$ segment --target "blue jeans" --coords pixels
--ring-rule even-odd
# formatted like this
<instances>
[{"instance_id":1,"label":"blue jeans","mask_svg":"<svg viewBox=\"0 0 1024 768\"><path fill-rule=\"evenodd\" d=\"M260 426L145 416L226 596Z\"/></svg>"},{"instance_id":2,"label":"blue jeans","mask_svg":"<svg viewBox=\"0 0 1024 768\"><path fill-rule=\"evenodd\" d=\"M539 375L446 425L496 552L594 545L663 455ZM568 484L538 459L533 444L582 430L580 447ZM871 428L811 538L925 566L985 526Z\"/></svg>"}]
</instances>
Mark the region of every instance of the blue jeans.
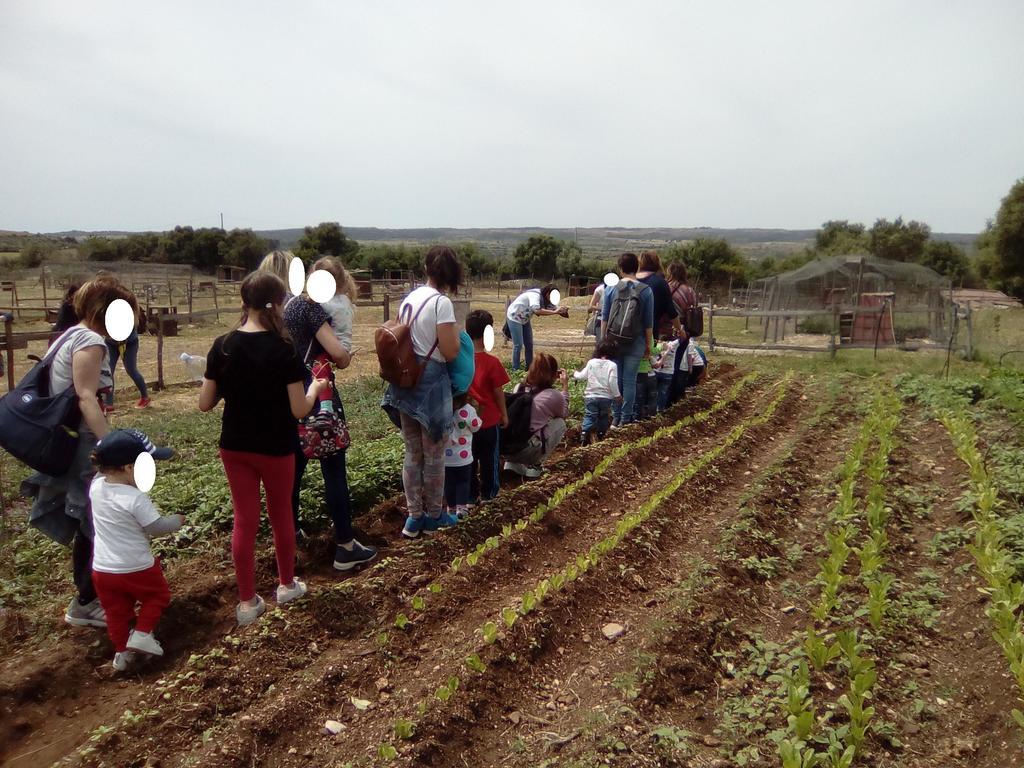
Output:
<instances>
[{"instance_id":1,"label":"blue jeans","mask_svg":"<svg viewBox=\"0 0 1024 768\"><path fill-rule=\"evenodd\" d=\"M614 401L610 398L589 397L584 400L585 407L582 428L584 441L588 434L595 429L598 437L603 437L609 428Z\"/></svg>"},{"instance_id":2,"label":"blue jeans","mask_svg":"<svg viewBox=\"0 0 1024 768\"><path fill-rule=\"evenodd\" d=\"M617 423L628 424L634 421L637 375L638 369L646 349L646 340L643 335L633 341L632 345L624 349L616 360L618 378L622 392L622 400L615 403L613 407L614 418Z\"/></svg>"},{"instance_id":3,"label":"blue jeans","mask_svg":"<svg viewBox=\"0 0 1024 768\"><path fill-rule=\"evenodd\" d=\"M513 344L512 359L512 369L517 371L520 367L520 354L525 346L525 365L527 369L532 362L533 352L533 341L532 326L529 322L522 324L512 320L508 320L509 331L511 335Z\"/></svg>"},{"instance_id":4,"label":"blue jeans","mask_svg":"<svg viewBox=\"0 0 1024 768\"><path fill-rule=\"evenodd\" d=\"M662 414L671 404L671 399L673 378L673 374L669 373L656 373L655 377L657 382L657 412Z\"/></svg>"},{"instance_id":5,"label":"blue jeans","mask_svg":"<svg viewBox=\"0 0 1024 768\"><path fill-rule=\"evenodd\" d=\"M320 468L324 480L326 504L335 529L335 541L339 544L346 544L354 538L351 523L351 505L349 489L347 483L346 451L340 451L332 455L319 459ZM309 461L299 448L295 454L295 477L292 496L293 512L297 531L299 526L300 493L302 477Z\"/></svg>"},{"instance_id":6,"label":"blue jeans","mask_svg":"<svg viewBox=\"0 0 1024 768\"><path fill-rule=\"evenodd\" d=\"M473 461L470 482L470 496L473 502L490 500L497 496L500 484L499 473L500 467L499 444L500 433L498 424L485 428L480 428L473 436L472 441Z\"/></svg>"},{"instance_id":7,"label":"blue jeans","mask_svg":"<svg viewBox=\"0 0 1024 768\"><path fill-rule=\"evenodd\" d=\"M138 389L142 398L148 398L147 388L145 380L138 368L137 361L139 346L139 337L137 331L133 330L130 336L123 342L117 342L108 338L106 342L109 355L109 359L112 383L117 362L120 356L120 345L124 343L124 368ZM113 405L114 397L114 390L113 385L108 391L105 398L107 405Z\"/></svg>"}]
</instances>

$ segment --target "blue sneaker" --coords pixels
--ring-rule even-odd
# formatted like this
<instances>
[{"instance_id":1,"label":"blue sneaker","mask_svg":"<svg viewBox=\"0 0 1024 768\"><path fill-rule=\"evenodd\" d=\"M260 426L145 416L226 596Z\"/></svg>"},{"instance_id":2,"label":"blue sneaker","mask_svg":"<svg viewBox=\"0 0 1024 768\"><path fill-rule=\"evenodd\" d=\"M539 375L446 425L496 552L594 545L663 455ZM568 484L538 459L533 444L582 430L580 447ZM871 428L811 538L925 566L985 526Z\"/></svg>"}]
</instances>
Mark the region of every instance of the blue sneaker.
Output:
<instances>
[{"instance_id":1,"label":"blue sneaker","mask_svg":"<svg viewBox=\"0 0 1024 768\"><path fill-rule=\"evenodd\" d=\"M377 556L378 552L376 548L362 545L361 543L353 539L351 550L341 545L336 545L336 552L333 566L336 570L345 571L361 566L371 561Z\"/></svg>"},{"instance_id":2,"label":"blue sneaker","mask_svg":"<svg viewBox=\"0 0 1024 768\"><path fill-rule=\"evenodd\" d=\"M459 521L457 516L446 512L435 518L425 514L423 520L423 531L426 533L431 533L446 528L454 527Z\"/></svg>"},{"instance_id":3,"label":"blue sneaker","mask_svg":"<svg viewBox=\"0 0 1024 768\"><path fill-rule=\"evenodd\" d=\"M425 516L416 517L409 515L401 532L402 536L409 539L416 539L424 529L425 525Z\"/></svg>"}]
</instances>

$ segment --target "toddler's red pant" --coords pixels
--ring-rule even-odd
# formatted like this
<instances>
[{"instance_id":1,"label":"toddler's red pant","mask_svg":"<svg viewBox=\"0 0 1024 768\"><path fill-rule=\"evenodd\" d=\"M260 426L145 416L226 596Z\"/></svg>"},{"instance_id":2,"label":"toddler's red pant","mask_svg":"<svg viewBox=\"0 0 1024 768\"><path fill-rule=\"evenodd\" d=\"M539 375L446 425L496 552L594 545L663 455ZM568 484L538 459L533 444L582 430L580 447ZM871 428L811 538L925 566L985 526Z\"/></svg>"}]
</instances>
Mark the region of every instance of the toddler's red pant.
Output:
<instances>
[{"instance_id":1,"label":"toddler's red pant","mask_svg":"<svg viewBox=\"0 0 1024 768\"><path fill-rule=\"evenodd\" d=\"M260 486L261 480L266 493L267 509L273 536L280 584L291 585L294 577L295 535L292 505L295 459L294 454L276 456L221 449L220 453L231 492L234 510L234 524L232 538L232 551L240 600L247 601L255 597L255 548L261 512Z\"/></svg>"},{"instance_id":2,"label":"toddler's red pant","mask_svg":"<svg viewBox=\"0 0 1024 768\"><path fill-rule=\"evenodd\" d=\"M95 588L106 615L108 633L116 652L125 652L132 620L135 620L135 629L140 632L152 633L163 611L170 602L170 591L158 559L151 568L129 573L107 573L95 570L92 575ZM135 611L136 602L142 604L137 617Z\"/></svg>"}]
</instances>

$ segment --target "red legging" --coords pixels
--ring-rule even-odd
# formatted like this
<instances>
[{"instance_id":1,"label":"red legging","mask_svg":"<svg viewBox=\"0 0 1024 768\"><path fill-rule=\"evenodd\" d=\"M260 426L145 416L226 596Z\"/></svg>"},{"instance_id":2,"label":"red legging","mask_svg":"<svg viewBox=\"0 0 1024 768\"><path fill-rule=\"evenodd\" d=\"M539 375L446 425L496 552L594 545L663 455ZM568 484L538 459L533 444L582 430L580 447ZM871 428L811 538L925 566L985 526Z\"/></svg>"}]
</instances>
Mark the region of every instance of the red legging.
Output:
<instances>
[{"instance_id":1,"label":"red legging","mask_svg":"<svg viewBox=\"0 0 1024 768\"><path fill-rule=\"evenodd\" d=\"M163 611L169 605L171 594L158 559L151 568L129 573L110 573L93 570L92 579L106 616L108 633L116 652L125 652L132 621L135 620L135 630L145 633L152 633ZM136 619L135 607L137 602L142 604Z\"/></svg>"},{"instance_id":2,"label":"red legging","mask_svg":"<svg viewBox=\"0 0 1024 768\"><path fill-rule=\"evenodd\" d=\"M261 512L260 485L261 481L266 492L267 508L273 536L280 584L292 585L294 574L295 534L291 503L292 488L294 480L294 454L276 456L221 449L220 453L231 492L234 510L234 522L232 540L232 551L240 600L247 601L255 597L255 548Z\"/></svg>"}]
</instances>

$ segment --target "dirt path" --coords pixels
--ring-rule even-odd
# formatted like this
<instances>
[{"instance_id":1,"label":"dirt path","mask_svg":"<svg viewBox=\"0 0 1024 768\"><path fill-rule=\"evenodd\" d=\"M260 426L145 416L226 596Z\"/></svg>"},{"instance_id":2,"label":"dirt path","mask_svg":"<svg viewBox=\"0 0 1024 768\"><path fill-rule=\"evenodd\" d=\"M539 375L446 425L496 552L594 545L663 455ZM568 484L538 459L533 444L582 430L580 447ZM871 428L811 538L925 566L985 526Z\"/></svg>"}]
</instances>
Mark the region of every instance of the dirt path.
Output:
<instances>
[{"instance_id":1,"label":"dirt path","mask_svg":"<svg viewBox=\"0 0 1024 768\"><path fill-rule=\"evenodd\" d=\"M396 503L385 504L358 522L368 530L387 530L392 537L382 565L354 579L340 581L322 564L307 575L315 588L307 610L287 612L287 635L304 637L308 652L289 661L298 669L314 660L335 637L352 638L373 623L387 620L408 600L401 592L410 582L443 568L452 556L496 533L506 520L515 520L522 509L594 466L617 441L628 440L653 430L653 424L626 430L601 446L569 452L544 479L502 495L489 512L454 534L407 546L394 540ZM12 764L41 764L78 748L95 728L117 722L125 710L148 711L152 705L151 689L129 682L106 679L107 643L98 633L62 632L63 637L37 660L9 660L0 671L0 701L6 711L17 712L15 719L4 718L3 741L5 758ZM150 686L182 676L212 678L225 684L212 711L221 715L263 692L253 688L246 669L266 664L265 686L291 670L279 668L281 649L294 654L294 641L276 644L273 630L254 638L252 632L230 636L237 676L220 669L221 659L215 655L210 664L189 657L216 654L225 644L233 598L233 583L229 562L173 564L170 575L176 596L161 628L169 656L140 678ZM739 401L694 432L722 429L738 417ZM722 392L739 377L726 370L708 393ZM272 568L270 553L260 554L260 576L268 582ZM709 401L701 397L683 405L683 411L705 408ZM197 720L207 709L198 705L194 724L200 734L207 727ZM203 690L214 684L204 679ZM88 688L88 698L78 695ZM276 629L276 619L267 625ZM179 699L177 687L172 698Z\"/></svg>"},{"instance_id":2,"label":"dirt path","mask_svg":"<svg viewBox=\"0 0 1024 768\"><path fill-rule=\"evenodd\" d=\"M473 636L480 622L549 572L585 542L596 540L613 525L616 518L583 496L558 509L543 530L523 546L529 557L517 563L514 550L493 573L478 564L464 588L444 586L437 609L432 604L401 633L385 622L351 642L331 644L314 663L302 665L285 683L276 686L228 719L209 736L205 748L197 741L180 745L197 750L191 756L205 765L300 764L310 751L316 764L325 764L339 756L371 758L380 742L389 739L393 721L416 716L415 704L462 667L467 650L479 643ZM612 513L630 508L629 493L641 498L641 485L648 495L658 487L657 481L678 471L678 467L721 440L746 413L728 416L714 426L713 436L685 439L674 462L672 446L661 448L670 459L663 469L651 467L646 481L637 471L647 458L643 452L615 467L612 485L620 492L609 501ZM709 474L726 483L726 466L745 460L744 451L752 445L773 443L760 431L707 469ZM327 742L318 734L324 718L332 715L348 726L343 738ZM351 697L366 700L371 708L363 712L351 704ZM580 599L591 600L589 581ZM567 533L570 521L581 533ZM381 641L380 632L388 632L386 642ZM418 746L429 750L432 740ZM455 712L462 711L461 694ZM755 394L749 402L762 401Z\"/></svg>"}]
</instances>

